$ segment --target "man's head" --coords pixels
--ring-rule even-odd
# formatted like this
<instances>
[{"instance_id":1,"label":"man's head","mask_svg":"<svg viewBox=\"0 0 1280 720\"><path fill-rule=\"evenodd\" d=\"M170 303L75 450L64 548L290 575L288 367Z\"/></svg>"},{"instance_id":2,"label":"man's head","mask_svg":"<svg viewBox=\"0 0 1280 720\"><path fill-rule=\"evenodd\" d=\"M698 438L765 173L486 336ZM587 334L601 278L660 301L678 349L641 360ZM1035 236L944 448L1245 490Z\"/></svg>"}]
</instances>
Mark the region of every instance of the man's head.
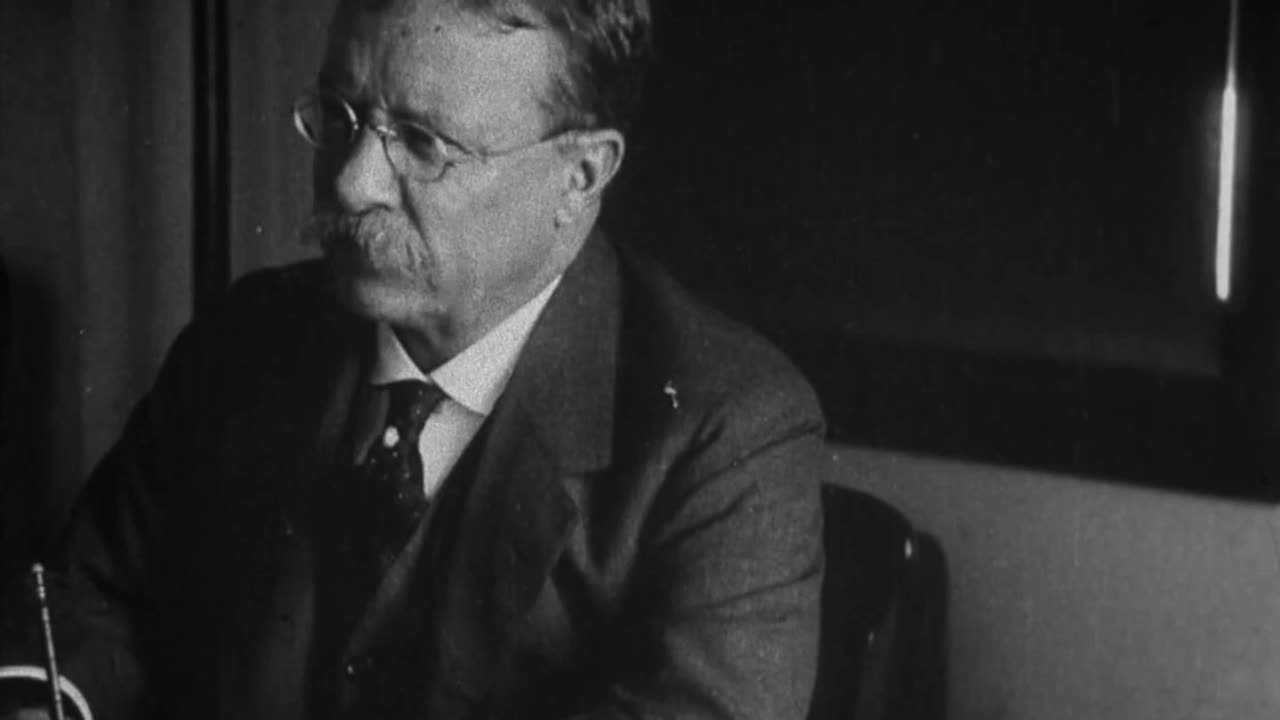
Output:
<instances>
[{"instance_id":1,"label":"man's head","mask_svg":"<svg viewBox=\"0 0 1280 720\"><path fill-rule=\"evenodd\" d=\"M304 131L322 143L315 164L316 217L309 230L331 260L343 299L359 313L393 324L419 364L435 365L468 345L548 284L575 257L597 216L601 194L620 166L625 145L620 129L634 97L648 42L648 3L643 0L343 0L335 17L316 93L299 106Z\"/></svg>"}]
</instances>

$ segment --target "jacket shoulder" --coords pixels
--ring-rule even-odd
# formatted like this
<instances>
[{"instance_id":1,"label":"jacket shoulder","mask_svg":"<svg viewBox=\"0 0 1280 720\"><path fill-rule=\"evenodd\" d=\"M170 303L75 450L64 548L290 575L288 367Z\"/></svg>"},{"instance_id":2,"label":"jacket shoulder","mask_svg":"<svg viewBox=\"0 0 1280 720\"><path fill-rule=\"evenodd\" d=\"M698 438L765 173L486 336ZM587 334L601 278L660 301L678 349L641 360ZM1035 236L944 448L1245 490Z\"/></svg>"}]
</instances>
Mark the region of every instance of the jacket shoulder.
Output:
<instances>
[{"instance_id":1,"label":"jacket shoulder","mask_svg":"<svg viewBox=\"0 0 1280 720\"><path fill-rule=\"evenodd\" d=\"M305 344L306 339L321 334L338 319L348 316L337 301L328 269L323 261L314 260L252 271L233 282L226 290L193 319L187 333L201 339L201 344L212 343L219 354L228 352L265 358L289 353L290 349Z\"/></svg>"},{"instance_id":2,"label":"jacket shoulder","mask_svg":"<svg viewBox=\"0 0 1280 720\"><path fill-rule=\"evenodd\" d=\"M752 430L788 434L824 434L825 426L818 398L804 375L784 353L756 331L700 301L651 260L621 246L619 269L623 282L622 376L628 393L640 392L649 395L658 387L672 410L705 426L733 427L752 435Z\"/></svg>"},{"instance_id":3,"label":"jacket shoulder","mask_svg":"<svg viewBox=\"0 0 1280 720\"><path fill-rule=\"evenodd\" d=\"M335 305L332 281L327 267L322 260L310 260L293 264L254 270L233 282L211 308L214 317L247 321L285 321L302 319L327 306Z\"/></svg>"}]
</instances>

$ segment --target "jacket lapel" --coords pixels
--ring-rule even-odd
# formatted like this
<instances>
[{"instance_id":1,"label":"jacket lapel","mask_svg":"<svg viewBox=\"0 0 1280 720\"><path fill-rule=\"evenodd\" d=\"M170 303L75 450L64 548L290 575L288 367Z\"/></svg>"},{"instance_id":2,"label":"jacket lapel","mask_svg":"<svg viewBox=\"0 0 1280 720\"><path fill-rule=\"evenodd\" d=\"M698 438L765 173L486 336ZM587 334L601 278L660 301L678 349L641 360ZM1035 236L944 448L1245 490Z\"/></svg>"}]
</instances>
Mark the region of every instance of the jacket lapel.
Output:
<instances>
[{"instance_id":1,"label":"jacket lapel","mask_svg":"<svg viewBox=\"0 0 1280 720\"><path fill-rule=\"evenodd\" d=\"M268 401L267 415L270 431L264 437L273 438L272 447L264 450L278 456L278 467L282 468L274 483L281 488L289 516L299 522L315 524L317 503L321 502L342 463L338 456L362 379L367 373L373 345L373 325L338 309L335 314L326 315L327 327L317 327L292 367L280 369L274 380L276 397ZM325 533L324 527L309 527L310 532Z\"/></svg>"},{"instance_id":2,"label":"jacket lapel","mask_svg":"<svg viewBox=\"0 0 1280 720\"><path fill-rule=\"evenodd\" d=\"M238 504L225 517L247 519L235 542L241 550L230 557L243 598L236 608L223 611L243 613L236 626L241 636L232 633L224 637L224 655L234 660L220 664L223 669L221 701L226 708L260 708L266 718L301 718L307 658L313 641L315 591L312 554L325 529L317 520L317 504L330 480L350 409L372 339L371 326L330 304L316 308L316 315L296 327L281 330L298 343L289 352L267 358L278 365L267 369L255 414L237 427L238 436L231 444L227 455L237 460L228 472L237 479L226 502Z\"/></svg>"},{"instance_id":3,"label":"jacket lapel","mask_svg":"<svg viewBox=\"0 0 1280 720\"><path fill-rule=\"evenodd\" d=\"M448 584L442 591L439 647L443 676L455 691L475 699L485 696L505 666L511 633L537 599L579 520L578 509L562 483L566 476L586 474L608 466L612 457L614 382L619 324L618 281L615 252L603 237L593 236L568 270L532 332L503 397L490 418L488 437L466 508Z\"/></svg>"},{"instance_id":4,"label":"jacket lapel","mask_svg":"<svg viewBox=\"0 0 1280 720\"><path fill-rule=\"evenodd\" d=\"M244 563L262 567L268 581L282 560L280 550L325 534L315 510L336 468L336 458L371 338L371 326L332 306L319 306L310 322L283 330L290 352L265 355L269 364L261 375L253 412L229 428L230 435L223 455L227 463L223 473L234 481L228 484L221 502L227 506L223 514L234 523L226 532L249 543L241 548L252 555L229 558L235 572L242 575ZM244 589L261 594L278 595L275 581ZM261 607L261 597L252 604Z\"/></svg>"}]
</instances>

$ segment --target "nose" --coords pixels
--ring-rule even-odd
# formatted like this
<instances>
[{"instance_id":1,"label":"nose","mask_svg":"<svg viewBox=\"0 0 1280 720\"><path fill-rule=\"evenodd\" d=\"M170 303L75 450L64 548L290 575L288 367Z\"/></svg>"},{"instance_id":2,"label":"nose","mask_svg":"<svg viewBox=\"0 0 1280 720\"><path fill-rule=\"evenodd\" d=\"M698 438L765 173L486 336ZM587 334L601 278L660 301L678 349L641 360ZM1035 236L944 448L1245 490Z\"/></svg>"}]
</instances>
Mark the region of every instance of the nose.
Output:
<instances>
[{"instance_id":1,"label":"nose","mask_svg":"<svg viewBox=\"0 0 1280 720\"><path fill-rule=\"evenodd\" d=\"M334 180L336 197L346 212L358 213L381 206L391 206L395 204L398 191L395 172L384 149L382 140L378 132L362 129L358 134Z\"/></svg>"}]
</instances>

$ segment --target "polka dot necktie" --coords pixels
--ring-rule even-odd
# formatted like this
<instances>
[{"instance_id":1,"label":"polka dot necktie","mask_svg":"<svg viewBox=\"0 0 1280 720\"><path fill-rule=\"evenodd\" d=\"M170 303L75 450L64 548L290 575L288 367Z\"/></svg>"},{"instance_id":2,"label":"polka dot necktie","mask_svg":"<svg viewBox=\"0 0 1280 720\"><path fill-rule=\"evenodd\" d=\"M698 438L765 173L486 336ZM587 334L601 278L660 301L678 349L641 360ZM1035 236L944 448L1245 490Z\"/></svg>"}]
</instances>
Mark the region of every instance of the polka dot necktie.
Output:
<instances>
[{"instance_id":1,"label":"polka dot necktie","mask_svg":"<svg viewBox=\"0 0 1280 720\"><path fill-rule=\"evenodd\" d=\"M390 399L385 421L359 468L357 481L364 485L360 493L366 501L360 513L367 547L376 555L380 569L384 571L425 511L428 503L423 489L423 468L419 450L419 437L428 418L438 407L445 395L436 385L416 380L394 382L384 387Z\"/></svg>"}]
</instances>

